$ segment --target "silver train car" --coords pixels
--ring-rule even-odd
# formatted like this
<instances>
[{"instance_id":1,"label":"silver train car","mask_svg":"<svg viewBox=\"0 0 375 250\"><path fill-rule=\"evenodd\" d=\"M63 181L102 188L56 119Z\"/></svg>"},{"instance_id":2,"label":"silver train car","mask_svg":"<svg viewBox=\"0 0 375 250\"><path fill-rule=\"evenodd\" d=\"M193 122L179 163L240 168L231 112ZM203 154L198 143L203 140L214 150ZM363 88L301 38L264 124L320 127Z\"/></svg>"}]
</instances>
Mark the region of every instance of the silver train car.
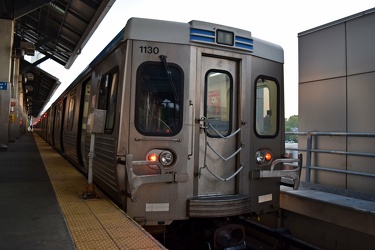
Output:
<instances>
[{"instance_id":1,"label":"silver train car","mask_svg":"<svg viewBox=\"0 0 375 250\"><path fill-rule=\"evenodd\" d=\"M94 183L120 204L128 215L144 226L167 225L177 220L187 220L193 218L223 218L249 214L260 214L276 211L279 207L280 177L292 178L294 187L298 187L300 168L285 169L285 165L299 160L284 157L284 110L283 51L281 47L253 37L249 31L198 21L184 23L135 18L131 18L123 29L51 106L34 127L40 135L84 174L89 174L91 163Z\"/></svg>"}]
</instances>

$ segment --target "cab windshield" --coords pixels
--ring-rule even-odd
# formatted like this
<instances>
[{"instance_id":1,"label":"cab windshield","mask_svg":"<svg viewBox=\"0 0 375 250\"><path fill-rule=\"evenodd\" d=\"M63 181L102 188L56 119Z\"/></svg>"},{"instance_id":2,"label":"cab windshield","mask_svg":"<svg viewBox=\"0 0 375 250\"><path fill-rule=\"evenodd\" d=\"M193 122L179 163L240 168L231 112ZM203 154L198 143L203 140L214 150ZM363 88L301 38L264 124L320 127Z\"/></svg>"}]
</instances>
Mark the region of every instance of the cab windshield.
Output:
<instances>
[{"instance_id":1,"label":"cab windshield","mask_svg":"<svg viewBox=\"0 0 375 250\"><path fill-rule=\"evenodd\" d=\"M256 96L255 119L256 127L255 125L257 135L263 137L272 137L277 135L278 129L277 123L278 111L278 105L277 107L278 100L278 90L277 83L273 80L261 77L257 79L256 86Z\"/></svg>"},{"instance_id":2,"label":"cab windshield","mask_svg":"<svg viewBox=\"0 0 375 250\"><path fill-rule=\"evenodd\" d=\"M137 87L135 121L135 125L137 129L141 134L155 136L171 136L175 135L181 130L182 124L182 115L183 79L182 70L176 65L168 63L167 67L161 62L150 62L140 65L137 71Z\"/></svg>"}]
</instances>

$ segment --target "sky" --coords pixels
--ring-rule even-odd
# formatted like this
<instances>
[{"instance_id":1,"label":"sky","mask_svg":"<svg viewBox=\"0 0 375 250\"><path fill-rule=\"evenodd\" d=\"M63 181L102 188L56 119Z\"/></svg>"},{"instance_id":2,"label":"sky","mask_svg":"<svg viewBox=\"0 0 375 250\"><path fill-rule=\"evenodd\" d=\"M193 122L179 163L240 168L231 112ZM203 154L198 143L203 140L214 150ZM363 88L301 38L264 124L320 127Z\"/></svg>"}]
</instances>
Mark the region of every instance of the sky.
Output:
<instances>
[{"instance_id":1,"label":"sky","mask_svg":"<svg viewBox=\"0 0 375 250\"><path fill-rule=\"evenodd\" d=\"M42 69L59 79L61 83L55 94L51 99L46 108L57 98L126 24L127 20L132 17L138 17L183 22L188 22L192 20L199 20L238 28L250 31L254 37L280 45L284 50L285 117L288 118L293 115L298 115L298 33L302 32L375 7L375 0L316 0L312 1L296 0L234 0L230 1L216 0L191 0L187 1L169 0L116 0L111 8L70 69L66 69L61 65L49 59L40 65Z\"/></svg>"}]
</instances>

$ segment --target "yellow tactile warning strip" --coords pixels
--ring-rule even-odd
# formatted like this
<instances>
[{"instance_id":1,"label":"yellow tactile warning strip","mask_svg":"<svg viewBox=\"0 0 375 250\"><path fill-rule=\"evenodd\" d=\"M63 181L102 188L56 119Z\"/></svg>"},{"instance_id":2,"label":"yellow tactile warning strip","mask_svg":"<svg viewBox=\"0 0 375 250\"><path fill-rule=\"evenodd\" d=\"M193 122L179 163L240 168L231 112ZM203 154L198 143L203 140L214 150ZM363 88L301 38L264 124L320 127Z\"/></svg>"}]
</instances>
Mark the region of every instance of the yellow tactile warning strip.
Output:
<instances>
[{"instance_id":1,"label":"yellow tactile warning strip","mask_svg":"<svg viewBox=\"0 0 375 250\"><path fill-rule=\"evenodd\" d=\"M34 137L36 141L38 148L56 194L61 209L71 234L77 250L96 249L147 249L151 250L162 249L166 249L140 226L129 217L96 188L99 199L89 199L85 200L81 198L84 189L87 181L76 169L52 148L38 135L34 133Z\"/></svg>"}]
</instances>

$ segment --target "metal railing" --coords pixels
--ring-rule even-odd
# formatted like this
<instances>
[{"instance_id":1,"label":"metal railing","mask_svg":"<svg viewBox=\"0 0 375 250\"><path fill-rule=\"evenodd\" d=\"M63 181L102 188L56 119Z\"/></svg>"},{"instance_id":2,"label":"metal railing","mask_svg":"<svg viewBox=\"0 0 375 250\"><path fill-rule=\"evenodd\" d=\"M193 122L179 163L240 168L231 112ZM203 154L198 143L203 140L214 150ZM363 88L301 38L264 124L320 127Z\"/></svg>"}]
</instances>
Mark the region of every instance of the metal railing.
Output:
<instances>
[{"instance_id":1,"label":"metal railing","mask_svg":"<svg viewBox=\"0 0 375 250\"><path fill-rule=\"evenodd\" d=\"M313 138L322 136L339 137L375 137L375 133L358 133L336 132L313 132L285 132L286 135L307 136L306 144L306 148L299 148L301 145L301 143L298 144L298 148L291 148L286 146L285 150L289 151L306 152L305 163L302 167L306 170L305 177L305 182L310 182L311 172L312 169L316 170L332 172L345 174L350 175L354 175L375 178L375 174L364 172L347 170L343 170L326 167L312 165L312 153L325 154L331 154L351 156L370 157L375 157L375 153L361 152L353 152L338 150L325 150L314 148L313 142Z\"/></svg>"}]
</instances>

